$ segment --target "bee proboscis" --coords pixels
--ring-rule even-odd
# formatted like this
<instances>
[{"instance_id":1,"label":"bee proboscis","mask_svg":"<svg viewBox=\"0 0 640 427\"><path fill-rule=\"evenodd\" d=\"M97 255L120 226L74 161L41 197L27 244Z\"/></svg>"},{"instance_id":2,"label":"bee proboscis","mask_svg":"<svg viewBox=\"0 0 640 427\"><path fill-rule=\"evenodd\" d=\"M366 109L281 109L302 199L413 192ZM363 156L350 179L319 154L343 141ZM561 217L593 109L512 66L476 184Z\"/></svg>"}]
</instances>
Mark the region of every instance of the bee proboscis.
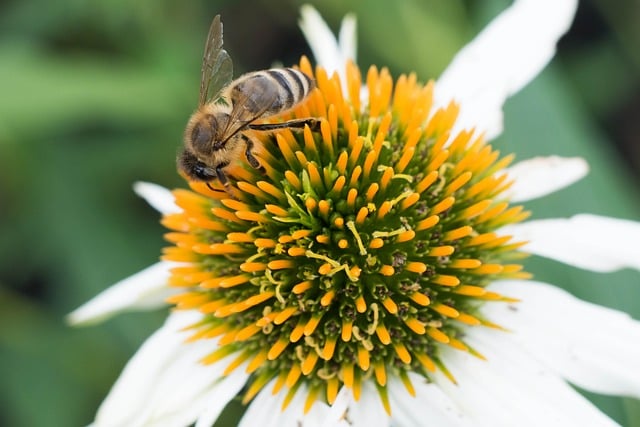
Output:
<instances>
[{"instance_id":1,"label":"bee proboscis","mask_svg":"<svg viewBox=\"0 0 640 427\"><path fill-rule=\"evenodd\" d=\"M211 24L204 50L198 107L189 120L184 133L184 148L178 158L178 168L192 180L209 183L217 178L229 192L229 182L224 170L230 164L244 155L249 165L257 169L262 169L260 163L253 153L254 141L243 132L248 130L267 131L285 128L303 128L308 125L313 131L319 130L320 121L314 118L295 119L278 123L254 123L260 119L275 116L292 108L304 100L315 87L314 80L299 70L291 68L276 68L248 73L232 81L233 67L231 58L223 47L222 23L218 14Z\"/></svg>"}]
</instances>

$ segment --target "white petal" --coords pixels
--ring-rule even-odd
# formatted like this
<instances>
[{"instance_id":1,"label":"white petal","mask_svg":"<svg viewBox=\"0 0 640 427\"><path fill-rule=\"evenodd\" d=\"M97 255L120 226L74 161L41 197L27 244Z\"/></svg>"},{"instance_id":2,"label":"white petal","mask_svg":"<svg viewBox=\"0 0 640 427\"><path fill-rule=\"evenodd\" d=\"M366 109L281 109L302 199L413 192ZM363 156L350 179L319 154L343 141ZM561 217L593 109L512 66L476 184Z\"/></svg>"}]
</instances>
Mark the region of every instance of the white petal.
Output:
<instances>
[{"instance_id":1,"label":"white petal","mask_svg":"<svg viewBox=\"0 0 640 427\"><path fill-rule=\"evenodd\" d=\"M149 337L128 363L98 411L95 422L96 426L115 426L131 424L136 419L142 408L145 408L148 397L153 391L154 382L171 364L174 358L181 354L185 347L183 343L185 336L179 333L180 329L198 320L199 317L190 312L175 312L170 315L163 326Z\"/></svg>"},{"instance_id":2,"label":"white petal","mask_svg":"<svg viewBox=\"0 0 640 427\"><path fill-rule=\"evenodd\" d=\"M133 188L135 193L147 201L154 209L162 214L169 214L182 212L182 209L176 205L174 197L170 190L166 189L166 188L156 184L147 182L135 182Z\"/></svg>"},{"instance_id":3,"label":"white petal","mask_svg":"<svg viewBox=\"0 0 640 427\"><path fill-rule=\"evenodd\" d=\"M506 338L521 346L563 377L580 387L599 393L640 397L640 323L624 313L583 301L556 287L538 282L503 281L491 285L490 289L522 300L512 305L491 303L482 308L488 318L514 331Z\"/></svg>"},{"instance_id":4,"label":"white petal","mask_svg":"<svg viewBox=\"0 0 640 427\"><path fill-rule=\"evenodd\" d=\"M567 31L573 19L577 5L577 0L516 0L514 4L497 17L471 42L459 52L440 78L435 87L436 104L442 106L454 98L462 105L457 126L464 128L474 127L486 133L489 140L502 132L502 106L507 98L518 91L538 74L553 57L558 39Z\"/></svg>"},{"instance_id":5,"label":"white petal","mask_svg":"<svg viewBox=\"0 0 640 427\"><path fill-rule=\"evenodd\" d=\"M341 25L339 35L339 49L345 64L347 60L352 60L355 64L357 56L357 46L356 23L356 18L354 14L348 14L344 16Z\"/></svg>"},{"instance_id":6,"label":"white petal","mask_svg":"<svg viewBox=\"0 0 640 427\"><path fill-rule=\"evenodd\" d=\"M106 426L134 426L138 425L171 426L191 425L201 415L217 416L212 412L219 412L246 382L248 375L240 369L228 377L222 378L222 373L227 364L224 362L234 357L233 355L214 364L205 366L200 363L201 358L215 350L215 344L207 341L200 341L193 343L183 342L190 333L181 329L201 319L201 314L194 312L175 312L169 316L165 325L150 337L129 362L98 411L95 423L97 427Z\"/></svg>"},{"instance_id":7,"label":"white petal","mask_svg":"<svg viewBox=\"0 0 640 427\"><path fill-rule=\"evenodd\" d=\"M640 222L586 214L580 214L567 219L547 219L530 221L502 228L501 232L514 235L517 240L530 241L523 249L537 255L553 259L571 265L588 270L600 272L609 272L624 268L632 268L640 270L640 251L637 246L640 241Z\"/></svg>"},{"instance_id":8,"label":"white petal","mask_svg":"<svg viewBox=\"0 0 640 427\"><path fill-rule=\"evenodd\" d=\"M213 390L207 396L205 400L206 407L199 417L195 427L209 427L213 425L228 402L238 394L247 381L248 376L242 367L238 367L233 373L226 377L221 381L213 386Z\"/></svg>"},{"instance_id":9,"label":"white petal","mask_svg":"<svg viewBox=\"0 0 640 427\"><path fill-rule=\"evenodd\" d=\"M587 425L592 426L613 426L617 424L609 419L558 376L546 368L523 349L514 345L505 337L509 333L483 328L471 328L464 340L488 359L482 360L467 353L445 348L441 358L457 380L457 385L450 382L440 371L434 375L435 382L473 421L473 426L517 426L522 427Z\"/></svg>"},{"instance_id":10,"label":"white petal","mask_svg":"<svg viewBox=\"0 0 640 427\"><path fill-rule=\"evenodd\" d=\"M167 283L170 275L170 269L179 264L161 261L111 286L69 314L66 320L73 325L88 325L100 322L122 311L134 309L154 309L166 305L166 299L181 290L169 287Z\"/></svg>"},{"instance_id":11,"label":"white petal","mask_svg":"<svg viewBox=\"0 0 640 427\"><path fill-rule=\"evenodd\" d=\"M320 425L323 427L350 427L350 421L348 421L349 409L349 405L353 404L354 400L351 391L347 387L343 386L338 393L334 402L330 409L330 413L326 416L325 421Z\"/></svg>"},{"instance_id":12,"label":"white petal","mask_svg":"<svg viewBox=\"0 0 640 427\"><path fill-rule=\"evenodd\" d=\"M416 392L415 398L409 395L401 382L395 378L389 384L389 396L392 409L392 425L398 427L423 425L427 419L430 425L441 427L475 427L474 422L462 412L458 406L435 384L427 382L423 376L410 372L409 377Z\"/></svg>"},{"instance_id":13,"label":"white petal","mask_svg":"<svg viewBox=\"0 0 640 427\"><path fill-rule=\"evenodd\" d=\"M302 426L307 427L303 410L307 392L305 385L300 386L295 395L285 410L282 410L282 406L289 389L284 387L275 395L271 394L275 380L273 380L262 389L251 403L240 422L239 427L251 427L255 426L268 427L297 427ZM324 405L318 401L317 404Z\"/></svg>"},{"instance_id":14,"label":"white petal","mask_svg":"<svg viewBox=\"0 0 640 427\"><path fill-rule=\"evenodd\" d=\"M277 421L274 419L281 410L280 406L284 397L284 391L280 391L276 396L271 393L275 380L273 380L263 388L249 405L240 422L238 427L251 427L259 425L264 427L277 426ZM286 424L282 423L284 427Z\"/></svg>"},{"instance_id":15,"label":"white petal","mask_svg":"<svg viewBox=\"0 0 640 427\"><path fill-rule=\"evenodd\" d=\"M355 30L355 18L349 15L345 16L340 33L340 45L330 29L315 8L309 5L303 5L301 8L301 19L299 23L301 29L309 44L317 64L325 68L329 75L334 72L339 72L343 81L345 76L345 66L348 59L355 60L356 41Z\"/></svg>"},{"instance_id":16,"label":"white petal","mask_svg":"<svg viewBox=\"0 0 640 427\"><path fill-rule=\"evenodd\" d=\"M362 390L360 400L356 402L352 402L348 410L348 417L353 427L385 427L390 426L391 422L390 416L386 413L380 399L379 394L372 381L362 381Z\"/></svg>"},{"instance_id":17,"label":"white petal","mask_svg":"<svg viewBox=\"0 0 640 427\"><path fill-rule=\"evenodd\" d=\"M521 202L538 198L559 190L570 185L584 177L588 172L589 168L587 162L583 159L578 157L572 158L564 158L556 156L538 157L516 163L505 171L514 182L513 186L504 194L514 202Z\"/></svg>"}]
</instances>

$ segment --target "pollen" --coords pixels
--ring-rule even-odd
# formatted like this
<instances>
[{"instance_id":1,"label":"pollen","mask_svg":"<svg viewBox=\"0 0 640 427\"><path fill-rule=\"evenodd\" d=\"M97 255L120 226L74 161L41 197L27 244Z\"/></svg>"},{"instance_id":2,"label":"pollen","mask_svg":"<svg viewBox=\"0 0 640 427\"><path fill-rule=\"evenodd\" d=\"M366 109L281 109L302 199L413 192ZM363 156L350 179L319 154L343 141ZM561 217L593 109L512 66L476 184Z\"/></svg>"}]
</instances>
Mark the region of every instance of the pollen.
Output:
<instances>
[{"instance_id":1,"label":"pollen","mask_svg":"<svg viewBox=\"0 0 640 427\"><path fill-rule=\"evenodd\" d=\"M181 212L166 215L161 222L169 229L163 259L183 263L171 271L170 284L181 292L167 300L179 310L197 310L202 316L188 341L210 342L212 352L202 360L206 364L218 363L231 356L223 368L225 376L245 365L250 378L243 401L248 402L268 384L274 382L274 393L286 388L285 408L302 389L305 412L317 401L334 402L341 387L348 387L358 399L366 381L372 381L387 412L393 411L387 388L391 378L400 379L408 394L416 394L408 374L417 372L428 381L437 370L455 383L442 349L446 348L483 358L465 341L465 331L475 327L505 329L486 320L478 310L487 301L516 303L514 299L489 290L492 280L529 277L520 264L522 243L500 233L500 227L521 221L529 214L519 206L512 206L502 192L512 185L500 171L512 161L512 156L501 157L474 129L453 133L459 109L455 102L438 109L433 106L434 83L420 84L415 75L400 76L395 84L388 70L371 67L363 78L355 64L348 64L345 82L302 59L298 69L315 78L317 88L290 112L272 119L278 123L312 117L320 123L319 128L285 128L269 132L251 132L262 148L256 154L266 173L260 173L241 159L228 171L229 193L217 182L210 183L214 191L201 183L188 183L192 190L174 190L174 195ZM363 80L369 96L360 98Z\"/></svg>"}]
</instances>

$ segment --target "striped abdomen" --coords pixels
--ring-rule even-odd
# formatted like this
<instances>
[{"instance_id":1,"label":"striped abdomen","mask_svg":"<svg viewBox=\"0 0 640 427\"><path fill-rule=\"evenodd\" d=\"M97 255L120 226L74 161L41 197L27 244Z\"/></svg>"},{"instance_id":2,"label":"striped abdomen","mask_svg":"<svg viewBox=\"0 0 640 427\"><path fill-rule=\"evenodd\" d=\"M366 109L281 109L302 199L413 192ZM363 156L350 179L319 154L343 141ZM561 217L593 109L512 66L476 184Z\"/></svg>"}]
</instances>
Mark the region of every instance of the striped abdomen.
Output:
<instances>
[{"instance_id":1,"label":"striped abdomen","mask_svg":"<svg viewBox=\"0 0 640 427\"><path fill-rule=\"evenodd\" d=\"M293 107L305 99L315 86L315 81L301 71L291 68L274 68L245 74L229 85L227 98L231 101L232 108L237 108L241 103L248 113L261 117L266 117L280 113Z\"/></svg>"}]
</instances>

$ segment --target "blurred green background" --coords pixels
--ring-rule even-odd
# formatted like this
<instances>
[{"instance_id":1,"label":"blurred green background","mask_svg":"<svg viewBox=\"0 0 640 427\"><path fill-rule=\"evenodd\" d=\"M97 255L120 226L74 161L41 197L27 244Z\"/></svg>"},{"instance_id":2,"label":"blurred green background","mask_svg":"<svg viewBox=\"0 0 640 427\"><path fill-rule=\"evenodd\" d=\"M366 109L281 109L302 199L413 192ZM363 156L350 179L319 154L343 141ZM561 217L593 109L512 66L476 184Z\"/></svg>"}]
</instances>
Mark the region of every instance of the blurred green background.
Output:
<instances>
[{"instance_id":1,"label":"blurred green background","mask_svg":"<svg viewBox=\"0 0 640 427\"><path fill-rule=\"evenodd\" d=\"M145 179L170 187L184 185L175 172L174 162L184 125L197 102L201 53L210 20L218 12L224 16L226 46L235 62L236 73L269 67L274 61L290 64L309 51L297 27L299 2L282 0L240 1L115 0L107 1L61 0L0 1L0 379L0 426L75 426L89 423L100 402L135 349L161 323L166 311L125 314L96 327L73 329L64 324L65 314L109 285L156 261L163 243L159 216L131 191L132 182ZM505 132L495 144L523 159L536 155L555 154L587 157L593 169L589 177L565 191L528 204L537 219L585 211L640 220L638 192L640 153L640 3L636 0L583 0L572 31L561 41L558 56L544 74L506 104ZM391 2L387 0L331 1L314 3L335 30L345 12L356 12L358 19L358 63L363 67L373 64L388 65L394 75L414 69L423 81L438 76L455 52L494 16L508 1L414 0ZM630 271L604 275L583 272L534 258L527 265L539 279L560 285L582 298L617 308L640 318L640 275ZM639 403L626 399L589 395L601 408L625 426L640 426Z\"/></svg>"}]
</instances>

